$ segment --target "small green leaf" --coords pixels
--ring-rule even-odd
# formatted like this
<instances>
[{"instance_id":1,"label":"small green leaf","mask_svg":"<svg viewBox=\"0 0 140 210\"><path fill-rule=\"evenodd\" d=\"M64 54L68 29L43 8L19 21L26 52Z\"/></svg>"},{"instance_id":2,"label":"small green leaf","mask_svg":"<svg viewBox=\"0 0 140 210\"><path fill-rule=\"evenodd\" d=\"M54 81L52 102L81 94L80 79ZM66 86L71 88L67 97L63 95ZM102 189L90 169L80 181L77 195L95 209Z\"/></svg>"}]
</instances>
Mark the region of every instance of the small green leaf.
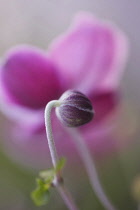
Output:
<instances>
[{"instance_id":1,"label":"small green leaf","mask_svg":"<svg viewBox=\"0 0 140 210\"><path fill-rule=\"evenodd\" d=\"M61 158L58 162L56 168L55 169L55 173L56 173L62 170L65 164L66 160L65 158Z\"/></svg>"},{"instance_id":2,"label":"small green leaf","mask_svg":"<svg viewBox=\"0 0 140 210\"><path fill-rule=\"evenodd\" d=\"M50 192L49 191L50 185L45 183L45 182L40 179L35 180L37 181L37 187L31 194L31 196L34 202L37 206L39 206L47 204L50 196Z\"/></svg>"},{"instance_id":3,"label":"small green leaf","mask_svg":"<svg viewBox=\"0 0 140 210\"><path fill-rule=\"evenodd\" d=\"M46 170L40 172L39 174L40 178L44 180L46 182L52 182L53 180L55 175L58 175L56 174L62 170L64 166L66 161L65 158L61 158L58 162L55 169L53 168Z\"/></svg>"},{"instance_id":4,"label":"small green leaf","mask_svg":"<svg viewBox=\"0 0 140 210\"><path fill-rule=\"evenodd\" d=\"M46 170L40 172L39 175L40 179L39 177L36 181L37 183L37 187L31 194L31 196L34 202L37 206L39 206L47 204L48 201L50 196L50 191L49 193L50 188L52 185L54 179L63 168L65 164L65 159L63 158L61 158L58 162L56 166L56 168L54 168Z\"/></svg>"},{"instance_id":5,"label":"small green leaf","mask_svg":"<svg viewBox=\"0 0 140 210\"><path fill-rule=\"evenodd\" d=\"M55 174L54 171L54 169L50 169L42 171L39 173L40 178L42 178L45 182L48 181L46 182L50 181L50 183L53 179Z\"/></svg>"}]
</instances>

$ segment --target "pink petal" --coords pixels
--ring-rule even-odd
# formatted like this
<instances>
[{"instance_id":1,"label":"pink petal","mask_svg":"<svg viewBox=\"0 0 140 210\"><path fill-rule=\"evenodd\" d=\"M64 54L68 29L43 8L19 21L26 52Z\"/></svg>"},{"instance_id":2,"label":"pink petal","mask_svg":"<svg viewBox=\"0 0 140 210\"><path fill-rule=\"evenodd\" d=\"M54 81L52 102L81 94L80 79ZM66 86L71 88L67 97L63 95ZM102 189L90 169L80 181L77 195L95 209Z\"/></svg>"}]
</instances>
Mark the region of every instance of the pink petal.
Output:
<instances>
[{"instance_id":1,"label":"pink petal","mask_svg":"<svg viewBox=\"0 0 140 210\"><path fill-rule=\"evenodd\" d=\"M93 120L88 124L80 128L80 130L90 149L95 154L99 155L100 157L104 156L109 155L115 151L117 148L117 150L122 147L122 144L119 145L117 133L116 133L120 115L122 110L120 98L118 93L114 93L114 94L110 92L95 96L94 96L92 101L93 107L95 111L95 116Z\"/></svg>"},{"instance_id":2,"label":"pink petal","mask_svg":"<svg viewBox=\"0 0 140 210\"><path fill-rule=\"evenodd\" d=\"M58 66L61 73L67 86L73 88L77 89L85 93L90 93L98 89L109 89L116 88L120 80L124 67L126 59L127 49L127 42L125 37L123 33L118 29L114 26L108 23L102 21L93 17L87 13L81 13L75 18L74 23L67 33L64 34L54 41L50 48L50 57L57 66Z\"/></svg>"},{"instance_id":3,"label":"pink petal","mask_svg":"<svg viewBox=\"0 0 140 210\"><path fill-rule=\"evenodd\" d=\"M7 137L3 143L5 147L5 152L12 158L17 162L24 165L29 166L29 168L35 168L43 169L50 166L51 162L50 153L46 136L45 131L43 133L36 135L28 135L25 129L16 128L13 132L7 133ZM107 154L108 155L112 154L115 150L119 148L118 142L116 137L114 133L115 126L111 119L107 119L105 123L101 123L100 126L97 125L92 122L86 126L82 126L80 130L81 134L89 147L91 152L95 155L101 158L101 157L105 158ZM71 136L58 120L54 114L52 117L52 121L54 138L57 150L60 157L62 156L66 157L68 161L72 164L77 164L79 160L79 155ZM113 119L116 123L116 115Z\"/></svg>"},{"instance_id":4,"label":"pink petal","mask_svg":"<svg viewBox=\"0 0 140 210\"><path fill-rule=\"evenodd\" d=\"M30 46L20 46L20 47L12 49L7 56L0 72L0 77L1 99L7 101L8 103L12 103L16 105L20 105L26 108L34 109L40 109L44 108L48 101L53 99L57 99L60 95L61 90L58 75L56 68L52 64L43 51L42 51Z\"/></svg>"},{"instance_id":5,"label":"pink petal","mask_svg":"<svg viewBox=\"0 0 140 210\"><path fill-rule=\"evenodd\" d=\"M97 94L92 96L91 99L93 108L95 112L95 115L93 120L95 124L96 123L97 123L101 121L105 118L108 117L109 114L114 112L114 111L118 106L120 104L120 100L121 98L119 92L103 92L99 93L99 91Z\"/></svg>"},{"instance_id":6,"label":"pink petal","mask_svg":"<svg viewBox=\"0 0 140 210\"><path fill-rule=\"evenodd\" d=\"M101 125L96 127L95 124L92 128L92 129L87 132L83 133L84 138L86 142L89 147L91 152L94 152L92 153L100 158L106 158L106 157L111 155L117 150L121 148L121 145L118 145L118 138L115 131L116 131L117 123L116 124L116 118L112 118L115 120L115 124L113 121L113 120L108 119L108 121L104 122L107 124L101 124Z\"/></svg>"},{"instance_id":7,"label":"pink petal","mask_svg":"<svg viewBox=\"0 0 140 210\"><path fill-rule=\"evenodd\" d=\"M40 132L39 131L43 126L44 128L44 108L42 109L37 110L33 109L29 109L25 107L20 106L10 102L6 99L5 95L3 96L1 91L0 89L0 94L1 98L0 103L0 111L2 111L5 115L5 116L11 120L12 120L12 124L19 124L17 125L21 128L20 129L26 130L26 134L27 132L29 135L32 133Z\"/></svg>"},{"instance_id":8,"label":"pink petal","mask_svg":"<svg viewBox=\"0 0 140 210\"><path fill-rule=\"evenodd\" d=\"M45 131L37 134L32 134L27 132L26 127L25 129L18 126L13 127L13 125L9 128L8 124L6 127L8 127L10 132L6 133L5 141L3 143L5 147L5 151L10 157L14 159L14 161L21 163L32 168L43 168L49 166L51 162L50 153L48 146L48 142L47 140ZM71 139L64 128L60 122L56 117L55 113L53 113L52 116L52 121L54 138L57 150L60 157L64 156L68 158L68 157L72 157L75 163L75 160L76 152L72 155L71 155L74 150L74 146L73 141L69 140Z\"/></svg>"}]
</instances>

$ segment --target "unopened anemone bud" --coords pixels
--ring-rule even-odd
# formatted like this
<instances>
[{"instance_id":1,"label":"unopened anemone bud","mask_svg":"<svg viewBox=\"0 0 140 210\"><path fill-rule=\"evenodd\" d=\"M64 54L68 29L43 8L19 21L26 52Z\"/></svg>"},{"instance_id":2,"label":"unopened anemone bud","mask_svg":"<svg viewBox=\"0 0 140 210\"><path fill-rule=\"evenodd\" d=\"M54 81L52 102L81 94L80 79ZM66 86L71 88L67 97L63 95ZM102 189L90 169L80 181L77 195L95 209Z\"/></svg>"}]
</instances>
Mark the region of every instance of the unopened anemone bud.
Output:
<instances>
[{"instance_id":1,"label":"unopened anemone bud","mask_svg":"<svg viewBox=\"0 0 140 210\"><path fill-rule=\"evenodd\" d=\"M78 91L73 90L69 90L63 93L59 100L61 105L60 106L56 108L56 114L58 118L65 126L72 127L77 127L85 124L91 121L94 115L94 113L91 102L90 101L85 95Z\"/></svg>"}]
</instances>

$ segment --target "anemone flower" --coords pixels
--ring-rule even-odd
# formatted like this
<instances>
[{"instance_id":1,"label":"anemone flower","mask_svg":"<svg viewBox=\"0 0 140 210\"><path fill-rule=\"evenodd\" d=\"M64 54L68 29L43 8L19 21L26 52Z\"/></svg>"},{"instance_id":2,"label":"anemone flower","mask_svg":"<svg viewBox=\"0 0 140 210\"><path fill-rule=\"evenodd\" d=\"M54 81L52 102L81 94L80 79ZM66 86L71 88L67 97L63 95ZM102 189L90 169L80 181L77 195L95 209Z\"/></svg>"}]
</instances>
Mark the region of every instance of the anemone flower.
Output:
<instances>
[{"instance_id":1,"label":"anemone flower","mask_svg":"<svg viewBox=\"0 0 140 210\"><path fill-rule=\"evenodd\" d=\"M115 146L115 141L110 134L113 124L108 127L108 120L112 114L116 112L120 99L118 92L121 78L123 73L127 55L127 40L124 34L115 26L111 23L100 20L87 13L80 13L75 17L71 27L63 34L56 38L50 46L48 52L44 51L32 46L23 45L15 47L8 52L3 60L0 71L0 105L1 109L15 124L16 129L15 136L10 138L9 142L10 144L9 148L17 157L22 156L28 163L35 155L38 160L41 156L44 160L44 157L47 153L44 119L44 110L47 103L51 100L57 99L67 90L72 89L77 90L85 94L92 102L96 114L94 120L87 125L81 127L80 130L85 139L93 151L98 154L102 154ZM54 134L58 151L62 151L67 154L72 152L74 148L69 136L63 129L55 115L52 116ZM32 157L31 153L35 154Z\"/></svg>"}]
</instances>

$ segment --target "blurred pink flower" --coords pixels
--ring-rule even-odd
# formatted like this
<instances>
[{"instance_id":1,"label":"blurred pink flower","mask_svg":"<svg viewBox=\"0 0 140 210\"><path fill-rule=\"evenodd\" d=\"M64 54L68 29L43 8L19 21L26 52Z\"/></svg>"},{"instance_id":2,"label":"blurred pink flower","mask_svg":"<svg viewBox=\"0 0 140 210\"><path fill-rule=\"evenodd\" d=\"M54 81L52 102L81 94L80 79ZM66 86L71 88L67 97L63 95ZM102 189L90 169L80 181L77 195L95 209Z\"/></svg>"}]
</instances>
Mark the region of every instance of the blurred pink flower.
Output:
<instances>
[{"instance_id":1,"label":"blurred pink flower","mask_svg":"<svg viewBox=\"0 0 140 210\"><path fill-rule=\"evenodd\" d=\"M80 128L81 132L92 149L98 153L103 153L115 144L110 135L105 140L104 137L110 128L107 124L107 120L116 109L119 102L118 92L118 88L126 60L127 52L127 41L125 35L117 28L111 24L98 19L87 13L81 13L75 17L74 22L68 31L57 38L53 42L49 48L48 53L31 46L18 46L8 52L1 67L0 74L0 96L1 110L10 118L15 121L18 127L18 133L16 130L16 138L18 139L15 146L11 140L11 147L15 148L18 147L17 151L21 156L21 150L25 147L27 152L23 156L30 155L32 149L37 157L43 156L43 152L46 153L47 143L45 137L44 116L44 110L47 103L51 100L58 99L65 90L74 89L84 93L91 100L96 113L93 121L87 125ZM72 142L68 140L68 136L60 123L53 114L53 129L58 149L67 154L73 147Z\"/></svg>"}]
</instances>

